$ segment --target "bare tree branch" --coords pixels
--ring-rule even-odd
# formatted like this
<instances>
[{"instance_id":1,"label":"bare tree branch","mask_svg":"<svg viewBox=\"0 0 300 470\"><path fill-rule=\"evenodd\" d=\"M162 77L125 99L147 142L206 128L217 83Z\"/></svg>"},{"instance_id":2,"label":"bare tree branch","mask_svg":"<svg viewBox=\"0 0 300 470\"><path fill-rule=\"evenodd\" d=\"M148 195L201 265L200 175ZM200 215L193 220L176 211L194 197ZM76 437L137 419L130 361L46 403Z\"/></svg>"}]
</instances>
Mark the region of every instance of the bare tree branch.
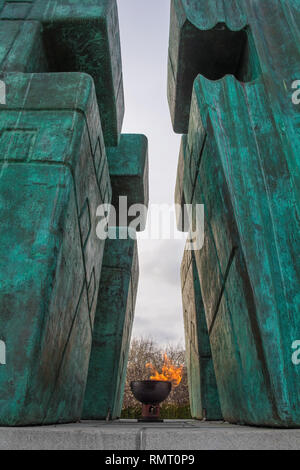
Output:
<instances>
[{"instance_id":1,"label":"bare tree branch","mask_svg":"<svg viewBox=\"0 0 300 470\"><path fill-rule=\"evenodd\" d=\"M182 380L179 386L173 389L169 397L165 403L176 406L185 406L189 404L189 396L185 360L185 352L181 344L175 345L168 344L165 348L158 345L153 339L141 337L132 339L128 363L123 406L123 409L138 407L140 408L140 404L133 396L130 387L130 382L137 380L148 380L151 374L151 370L146 368L146 363L152 363L156 369L160 371L164 362L164 353L166 353L173 363L178 366L183 365L183 375Z\"/></svg>"}]
</instances>

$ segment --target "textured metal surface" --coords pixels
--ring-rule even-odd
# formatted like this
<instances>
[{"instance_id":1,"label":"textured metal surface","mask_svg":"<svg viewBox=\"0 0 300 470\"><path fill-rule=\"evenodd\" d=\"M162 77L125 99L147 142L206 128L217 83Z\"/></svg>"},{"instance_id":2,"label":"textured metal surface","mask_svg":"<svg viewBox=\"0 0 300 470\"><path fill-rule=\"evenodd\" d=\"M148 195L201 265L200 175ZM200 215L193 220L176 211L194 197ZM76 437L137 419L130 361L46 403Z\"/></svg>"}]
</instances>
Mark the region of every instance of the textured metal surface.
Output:
<instances>
[{"instance_id":1,"label":"textured metal surface","mask_svg":"<svg viewBox=\"0 0 300 470\"><path fill-rule=\"evenodd\" d=\"M0 151L1 155L0 192L1 243L0 270L0 324L1 338L6 344L6 365L0 367L0 421L2 425L36 424L72 421L80 419L91 344L91 335L99 284L104 243L96 237L95 217L91 217L100 203L110 201L111 193L108 169L104 149L105 170L99 179L95 170L97 154L95 150L103 141L93 81L87 74L22 74L12 73L4 76L7 87L7 105L0 108ZM100 185L107 188L102 196Z\"/></svg>"},{"instance_id":2,"label":"textured metal surface","mask_svg":"<svg viewBox=\"0 0 300 470\"><path fill-rule=\"evenodd\" d=\"M96 419L115 418L120 416L123 398L129 349L139 276L137 247L137 242L131 238L125 239L119 239L120 231L128 229L123 227L117 231L117 239L108 239L106 243L95 321L91 357L83 413L83 419Z\"/></svg>"},{"instance_id":3,"label":"textured metal surface","mask_svg":"<svg viewBox=\"0 0 300 470\"><path fill-rule=\"evenodd\" d=\"M106 145L112 146L117 145L124 114L124 104L122 70L117 5L115 0L33 0L29 2L13 2L5 1L0 7L0 71L12 72L84 72L90 74L94 80L97 98L100 111L102 127Z\"/></svg>"},{"instance_id":4,"label":"textured metal surface","mask_svg":"<svg viewBox=\"0 0 300 470\"><path fill-rule=\"evenodd\" d=\"M112 191L109 173L118 180L113 196L126 195L133 202L148 203L148 178L147 139L143 136L125 137L125 145L118 146L124 111L122 74L117 7L116 0L60 0L0 1L0 79L6 83L6 106L0 106L0 216L1 220L0 271L0 336L5 349L5 365L1 355L0 378L0 424L10 426L67 422L80 420L89 365L91 376L99 370L103 376L111 369L112 381L94 391L100 401L107 400L111 416L120 416L128 352L138 281L138 264L136 240L110 240L105 250L105 266L101 276L104 242L96 237L97 209L102 203L111 203ZM110 153L121 151L119 162L109 170L105 145L110 147ZM107 347L97 350L98 340L109 329L114 337ZM96 318L92 356L89 364L95 314Z\"/></svg>"},{"instance_id":5,"label":"textured metal surface","mask_svg":"<svg viewBox=\"0 0 300 470\"><path fill-rule=\"evenodd\" d=\"M201 74L210 79L218 79L228 73L233 75L242 82L252 81L259 77L267 84L268 94L274 96L273 107L278 102L285 108L283 115L289 108L286 124L291 114L292 103L288 104L282 102L282 97L288 96L292 81L298 79L299 73L299 37L298 26L300 19L300 9L299 0L239 0L172 0L169 54L168 95L171 115L175 132L186 133L188 128L190 106L193 82L197 75ZM296 114L295 108L292 114Z\"/></svg>"},{"instance_id":6,"label":"textured metal surface","mask_svg":"<svg viewBox=\"0 0 300 470\"><path fill-rule=\"evenodd\" d=\"M187 367L191 414L193 418L213 420L221 420L222 418L216 381L205 314L197 268L193 251L185 250L181 268L182 293L184 318L186 353L186 363Z\"/></svg>"},{"instance_id":7,"label":"textured metal surface","mask_svg":"<svg viewBox=\"0 0 300 470\"><path fill-rule=\"evenodd\" d=\"M172 383L167 381L146 380L142 381L134 381L130 384L132 392L135 398L142 403L146 405L148 404L157 405L166 400L171 391L172 387Z\"/></svg>"},{"instance_id":8,"label":"textured metal surface","mask_svg":"<svg viewBox=\"0 0 300 470\"><path fill-rule=\"evenodd\" d=\"M299 450L300 430L294 430L270 429L231 425L227 423L190 420L166 420L162 423L137 422L136 420L118 420L113 422L97 421L89 421L68 425L16 428L0 428L0 450L115 450L116 454L121 450L156 450L160 451L165 450L168 456L171 450L191 450L191 455L196 450ZM175 463L174 455L169 458ZM116 456L115 454L115 463L119 463Z\"/></svg>"},{"instance_id":9,"label":"textured metal surface","mask_svg":"<svg viewBox=\"0 0 300 470\"><path fill-rule=\"evenodd\" d=\"M181 89L183 82L180 77L187 77L194 66L191 49L185 63L185 55L174 55L178 74L170 80L170 89L176 90L171 101L171 113L177 108L180 130L189 134L183 137L176 192L176 201L205 205L205 235L203 248L195 253L221 404L224 418L232 422L274 426L300 426L299 366L292 362L292 343L300 336L299 301L300 269L298 251L300 245L299 232L299 110L292 100L292 82L299 77L299 43L296 25L299 21L300 2L244 0L240 2L230 2L231 7L239 5L238 11L233 10L223 17L225 2L220 2L216 17L204 29L202 14L210 15L210 2L195 2L184 0L172 2L178 17L188 11L188 20L200 34L215 24L226 23L226 27L234 29L232 18L240 18L241 23L238 28L246 26L248 37L253 39L248 52L242 56L240 66L245 71L255 67L258 73L246 80L234 73L216 81L209 80L205 68L197 68L193 89ZM184 29L181 22L172 24L170 51L178 50L178 44L184 44ZM189 114L188 129L185 112L188 108ZM199 48L194 49L196 62ZM172 42L176 35L178 43Z\"/></svg>"},{"instance_id":10,"label":"textured metal surface","mask_svg":"<svg viewBox=\"0 0 300 470\"><path fill-rule=\"evenodd\" d=\"M116 230L116 240L110 240L106 242L104 262L98 299L92 350L83 415L84 419L94 419L115 418L120 416L123 399L129 348L138 284L138 267L137 244L135 240L120 239L127 236L127 227L122 226L117 229L111 227L112 231ZM112 188L112 204L116 210L117 216L116 223L123 225L119 217L119 197L127 196L127 208L135 204L141 204L148 205L148 144L146 136L134 134L123 134L117 147L107 147L107 156ZM139 229L144 231L146 220L146 212ZM125 222L129 224L133 219L129 217Z\"/></svg>"},{"instance_id":11,"label":"textured metal surface","mask_svg":"<svg viewBox=\"0 0 300 470\"><path fill-rule=\"evenodd\" d=\"M119 196L127 196L127 204L128 208L136 204L142 204L148 207L149 195L149 185L148 180L149 176L148 161L148 141L145 135L137 134L121 134L119 145L115 147L107 147L107 156L112 188L112 204L115 208L119 217ZM147 212L142 216L140 225L136 227L137 231L141 231L145 229ZM118 225L124 225L118 216L117 218ZM129 223L135 218L132 216L124 223Z\"/></svg>"}]
</instances>

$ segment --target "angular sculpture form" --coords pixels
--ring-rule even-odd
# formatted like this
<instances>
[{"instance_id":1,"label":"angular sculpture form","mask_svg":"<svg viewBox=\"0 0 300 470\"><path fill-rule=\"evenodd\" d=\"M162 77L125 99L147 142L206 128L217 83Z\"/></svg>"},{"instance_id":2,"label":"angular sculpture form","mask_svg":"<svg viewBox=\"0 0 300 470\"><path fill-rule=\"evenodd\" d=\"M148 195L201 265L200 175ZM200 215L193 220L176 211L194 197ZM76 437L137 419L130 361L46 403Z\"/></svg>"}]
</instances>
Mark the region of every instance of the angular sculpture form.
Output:
<instances>
[{"instance_id":1,"label":"angular sculpture form","mask_svg":"<svg viewBox=\"0 0 300 470\"><path fill-rule=\"evenodd\" d=\"M220 420L222 418L216 381L207 327L198 274L196 265L194 252L191 250L185 250L181 268L182 293L183 301L186 353L186 359L189 389L191 414L193 418L212 420Z\"/></svg>"},{"instance_id":2,"label":"angular sculpture form","mask_svg":"<svg viewBox=\"0 0 300 470\"><path fill-rule=\"evenodd\" d=\"M93 82L89 76L82 74L22 74L12 73L5 76L8 91L7 104L0 112L1 190L1 263L0 330L7 347L7 362L0 375L1 424L35 424L79 419L86 377L104 245L96 236L96 220L93 215L99 205L111 200L111 188ZM104 170L99 177L94 168L101 164L98 146L103 150Z\"/></svg>"},{"instance_id":3,"label":"angular sculpture form","mask_svg":"<svg viewBox=\"0 0 300 470\"><path fill-rule=\"evenodd\" d=\"M112 419L120 417L123 398L131 333L133 322L139 274L137 247L134 233L130 234L132 238L120 239L120 231L123 237L127 236L128 227L118 227L116 233L117 239L107 239L103 264L95 321L91 356L82 419Z\"/></svg>"},{"instance_id":4,"label":"angular sculpture form","mask_svg":"<svg viewBox=\"0 0 300 470\"><path fill-rule=\"evenodd\" d=\"M121 130L124 112L124 104L122 70L117 5L116 0L57 0L32 0L30 1L8 1L0 2L0 18L1 22L0 41L1 45L0 56L0 71L33 73L38 72L84 72L90 74L93 78L100 112L105 144L111 146L117 145Z\"/></svg>"},{"instance_id":5,"label":"angular sculpture form","mask_svg":"<svg viewBox=\"0 0 300 470\"><path fill-rule=\"evenodd\" d=\"M137 224L134 228L138 231L143 231L145 228L149 198L148 183L148 141L145 135L137 134L121 134L119 146L107 148L107 156L111 180L113 197L112 198L112 205L116 211L115 215L119 225L125 226L129 223L133 223L134 219L138 217ZM144 205L145 207L140 217L137 216L141 208L136 205ZM127 201L118 199L125 196ZM128 214L128 208L131 208L132 213Z\"/></svg>"},{"instance_id":6,"label":"angular sculpture form","mask_svg":"<svg viewBox=\"0 0 300 470\"><path fill-rule=\"evenodd\" d=\"M300 269L298 260L299 234L299 112L292 99L292 84L299 76L299 50L296 40L296 25L299 21L299 2L281 2L250 0L224 2L173 0L173 19L170 41L171 69L169 87L170 106L175 130L184 133L178 171L176 202L205 205L205 232L203 248L195 253L222 411L225 420L233 422L272 426L300 427L300 397L299 388L300 368L292 362L292 343L300 337L299 298ZM245 50L245 39L236 35L236 40L244 44L239 53L233 46L231 56L223 63L222 48L215 45L218 32L225 32L229 42L231 31L246 31L248 44ZM202 55L199 39L204 38L207 57L211 53L211 61ZM235 55L239 54L238 66L232 66ZM182 213L178 219L179 228L183 228Z\"/></svg>"},{"instance_id":7,"label":"angular sculpture form","mask_svg":"<svg viewBox=\"0 0 300 470\"><path fill-rule=\"evenodd\" d=\"M101 310L99 288L105 291L111 281L105 269L103 280L101 273L105 241L97 236L97 207L111 202L112 190L105 147L118 146L124 109L118 22L116 0L60 0L4 1L0 0L0 80L6 95L0 101L0 218L1 222L0 273L0 424L6 426L70 422L80 420L88 372L95 316ZM133 314L128 319L128 334L121 340L124 353L123 375L111 391L117 409L121 404L123 378ZM116 267L129 257L127 245L123 242L112 261ZM132 286L125 282L120 287L124 298L134 297L137 287L136 276ZM111 358L111 369L118 367L118 359ZM114 310L113 300L106 308ZM137 271L137 258L133 258L134 266ZM108 252L114 253L108 242Z\"/></svg>"},{"instance_id":8,"label":"angular sculpture form","mask_svg":"<svg viewBox=\"0 0 300 470\"><path fill-rule=\"evenodd\" d=\"M83 419L114 419L120 417L123 399L128 357L138 284L138 260L136 236L136 229L144 231L147 214L146 209L148 205L148 144L146 136L135 134L125 134L120 136L120 142L118 147L107 149L108 163L112 186L112 210L116 211L113 222L118 222L118 227L110 226L109 234L116 239L109 238L106 243L102 274L95 318L93 341L83 413ZM137 204L145 206L142 216L137 218L138 225L134 224L134 228L127 228L135 222L130 216L127 220L127 210ZM124 209L121 201L126 197Z\"/></svg>"}]
</instances>

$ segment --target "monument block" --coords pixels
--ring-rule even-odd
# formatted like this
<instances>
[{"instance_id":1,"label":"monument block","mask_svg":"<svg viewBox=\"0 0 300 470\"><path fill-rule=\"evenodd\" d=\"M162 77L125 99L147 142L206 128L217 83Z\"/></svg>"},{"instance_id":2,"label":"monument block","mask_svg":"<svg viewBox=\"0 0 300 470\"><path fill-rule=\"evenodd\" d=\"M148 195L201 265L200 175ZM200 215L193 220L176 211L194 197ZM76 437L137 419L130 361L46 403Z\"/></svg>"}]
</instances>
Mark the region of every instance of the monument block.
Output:
<instances>
[{"instance_id":1,"label":"monument block","mask_svg":"<svg viewBox=\"0 0 300 470\"><path fill-rule=\"evenodd\" d=\"M255 94L251 84L242 86L230 76L219 82L211 82L200 76L195 82L191 108L189 135L191 142L199 134L199 143L203 142L202 133L193 125L200 120L207 136L201 152L195 145L190 153L187 147L183 178L187 180L185 195L186 201L193 194L192 205L205 204L205 224L204 247L195 254L223 414L227 421L262 425L299 426L297 388L298 372L291 360L291 338L297 337L300 329L295 313L299 307L297 297L299 275L296 259L296 243L288 243L292 239L296 241L299 231L292 207L296 198L296 189L287 164L286 150L279 143L279 136L272 120L263 106L265 91L263 86L255 85ZM264 125L254 131L250 124L254 119ZM289 219L285 224L282 210L289 212ZM240 108L239 121L235 119L234 110ZM248 97L247 103L251 102L251 108L245 104L245 91ZM190 193L191 180L194 190ZM289 279L289 285L285 284L284 279ZM198 168L194 178L194 167ZM223 127L219 126L221 116ZM228 138L233 143L228 146ZM283 277L277 275L281 271ZM274 147L277 151L275 158Z\"/></svg>"},{"instance_id":2,"label":"monument block","mask_svg":"<svg viewBox=\"0 0 300 470\"><path fill-rule=\"evenodd\" d=\"M112 204L115 208L118 216L119 208L119 196L126 196L128 209L136 204L143 205L147 208L149 199L148 166L148 140L144 135L136 134L121 134L119 145L116 147L107 148L107 156L112 188ZM147 212L145 212L140 225L136 228L139 232L145 229ZM136 217L132 215L128 217L128 223ZM118 220L120 225L125 225L127 221Z\"/></svg>"},{"instance_id":3,"label":"monument block","mask_svg":"<svg viewBox=\"0 0 300 470\"><path fill-rule=\"evenodd\" d=\"M6 343L6 364L1 366L0 383L0 421L2 425L42 424L75 421L80 418L88 367L104 245L96 236L96 210L99 204L111 201L111 188L93 80L88 75L76 73L62 74L27 74L11 73L3 76L7 86L7 105L1 106L0 119L1 189L0 194L1 237L0 276L1 293L0 300L0 323L1 339ZM99 157L96 151L99 145L102 150L103 170L100 176L96 173ZM107 188L101 194L100 186Z\"/></svg>"},{"instance_id":4,"label":"monument block","mask_svg":"<svg viewBox=\"0 0 300 470\"><path fill-rule=\"evenodd\" d=\"M118 144L118 140L121 130L124 112L124 104L122 70L117 5L116 0L82 0L78 1L68 0L34 0L23 2L15 2L5 1L0 7L0 39L2 39L0 49L0 71L9 72L25 72L29 73L44 72L83 72L93 76L104 136L106 145L113 146Z\"/></svg>"},{"instance_id":5,"label":"monument block","mask_svg":"<svg viewBox=\"0 0 300 470\"><path fill-rule=\"evenodd\" d=\"M83 413L83 419L112 419L120 417L123 398L130 341L133 322L139 275L137 245L137 241L131 238L125 239L119 239L121 231L129 232L127 227L118 227L117 232L117 239L108 239L106 243L100 287L98 297L91 356Z\"/></svg>"},{"instance_id":6,"label":"monument block","mask_svg":"<svg viewBox=\"0 0 300 470\"><path fill-rule=\"evenodd\" d=\"M181 267L182 294L183 302L187 370L190 399L190 405L192 418L212 420L221 420L222 418L216 381L205 314L198 274L193 251L185 250Z\"/></svg>"},{"instance_id":7,"label":"monument block","mask_svg":"<svg viewBox=\"0 0 300 470\"><path fill-rule=\"evenodd\" d=\"M178 168L176 199L177 203L205 204L204 247L195 254L223 417L230 422L267 426L299 427L299 370L292 360L292 342L300 335L299 310L299 289L300 273L297 251L300 242L299 231L299 114L292 98L293 82L299 74L299 50L294 39L299 18L297 3L250 0L223 2L173 0L170 51L171 72L169 86L170 105L175 131L187 133L183 138ZM228 45L228 56L217 50L217 36L223 32L229 41L234 31L236 44ZM246 33L247 39L237 55L236 49ZM196 210L189 224L195 226ZM238 67L231 65L239 55ZM178 222L182 230L182 214L182 210Z\"/></svg>"},{"instance_id":8,"label":"monument block","mask_svg":"<svg viewBox=\"0 0 300 470\"><path fill-rule=\"evenodd\" d=\"M106 403L111 417L120 416L138 277L136 239L108 241L105 249L106 265L101 275L105 240L97 237L98 207L112 202L111 174L114 185L114 203L119 195L129 196L129 204L148 204L147 139L143 136L120 136L124 111L123 85L117 5L116 0L0 0L0 216L1 220L0 275L0 424L6 426L76 422L81 416L89 367L94 387L93 392L103 404L90 412L99 418ZM103 385L95 374L105 364L108 383ZM107 346L98 351L98 339L103 333ZM112 156L111 169L108 165L107 148ZM112 332L113 339L106 338L104 331ZM120 159L114 162L114 147ZM108 364L114 372L109 377ZM91 360L92 338L94 346Z\"/></svg>"}]
</instances>

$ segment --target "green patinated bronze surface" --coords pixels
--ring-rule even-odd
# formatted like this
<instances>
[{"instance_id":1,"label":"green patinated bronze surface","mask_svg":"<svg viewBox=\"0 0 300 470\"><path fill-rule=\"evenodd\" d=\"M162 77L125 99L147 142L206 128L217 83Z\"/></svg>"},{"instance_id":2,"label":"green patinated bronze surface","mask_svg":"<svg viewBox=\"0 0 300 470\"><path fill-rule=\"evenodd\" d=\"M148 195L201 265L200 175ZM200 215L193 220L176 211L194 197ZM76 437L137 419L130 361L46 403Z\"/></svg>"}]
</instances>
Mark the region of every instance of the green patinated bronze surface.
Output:
<instances>
[{"instance_id":1,"label":"green patinated bronze surface","mask_svg":"<svg viewBox=\"0 0 300 470\"><path fill-rule=\"evenodd\" d=\"M128 208L137 204L144 205L147 209L149 200L148 179L148 140L144 135L136 134L121 134L119 146L107 148L107 156L112 188L112 204L115 208L117 212L117 216L119 216L119 196L127 196L127 204ZM139 226L134 228L140 231L145 229L146 219L146 212L143 217L141 217ZM135 216L130 216L125 223L131 222ZM124 225L123 221L118 219L123 216L117 218L119 225Z\"/></svg>"},{"instance_id":2,"label":"green patinated bronze surface","mask_svg":"<svg viewBox=\"0 0 300 470\"><path fill-rule=\"evenodd\" d=\"M107 323L106 328L116 333L115 352L119 346L121 357L103 354L98 363L93 360L90 367L91 376L95 367L105 375L107 368L118 371L116 380L105 387L94 390L99 399L110 400L112 417L120 414L130 336L137 285L138 268L135 241L116 241L119 247L111 251L109 242L106 252L107 268L100 277L105 242L96 236L97 207L111 202L112 192L105 146L118 145L124 109L118 22L115 0L0 1L0 79L6 83L6 105L0 105L0 328L1 353L0 376L0 424L8 426L79 421L82 410L90 357L95 313L101 311L102 296L111 289L118 297L106 298L106 318L97 318L96 324ZM136 202L144 202L147 198L147 143L145 138L136 136L136 150L132 141L131 150L135 154L131 163L129 154L120 163L124 168L112 172L112 177L118 173L118 189L114 188L114 198L119 194L136 197ZM114 316L117 306L122 306L122 299L127 302L122 313L127 330L122 335ZM139 181L138 189L129 187L128 179L133 173ZM144 189L139 179L141 167L144 171ZM132 265L126 272L125 261ZM114 279L115 269L120 274Z\"/></svg>"},{"instance_id":3,"label":"green patinated bronze surface","mask_svg":"<svg viewBox=\"0 0 300 470\"><path fill-rule=\"evenodd\" d=\"M15 2L5 1L0 4L0 71L33 73L40 72L84 72L90 74L94 80L104 137L106 145L113 146L118 144L119 134L121 130L124 112L124 104L122 70L117 5L115 0L33 0L25 2L21 1Z\"/></svg>"},{"instance_id":4,"label":"green patinated bronze surface","mask_svg":"<svg viewBox=\"0 0 300 470\"><path fill-rule=\"evenodd\" d=\"M181 267L182 296L183 300L184 324L185 331L186 361L189 389L191 414L193 418L212 420L221 420L222 418L216 381L205 314L198 273L196 265L194 252L189 250L185 250Z\"/></svg>"},{"instance_id":5,"label":"green patinated bronze surface","mask_svg":"<svg viewBox=\"0 0 300 470\"><path fill-rule=\"evenodd\" d=\"M223 416L227 421L259 425L300 427L300 367L292 362L292 343L300 337L299 299L300 271L298 250L300 245L299 214L299 107L292 102L292 84L299 76L299 44L296 27L299 22L300 2L248 1L219 2L174 0L170 48L173 71L169 85L171 110L175 129L188 134L183 137L178 170L176 202L205 205L205 235L203 248L195 253ZM240 56L238 69L228 62L222 65L222 48L218 52L209 40L209 31L217 35L227 29L247 32L248 46ZM203 35L207 40L206 47L216 60L216 67L209 71L200 47L194 47ZM193 28L192 39L185 35L186 28ZM179 217L179 228L183 227ZM211 9L213 3L217 8Z\"/></svg>"},{"instance_id":6,"label":"green patinated bronze surface","mask_svg":"<svg viewBox=\"0 0 300 470\"><path fill-rule=\"evenodd\" d=\"M131 333L133 322L139 275L138 263L137 244L136 240L130 238L126 239L119 239L120 230L127 232L127 227L117 228L117 238L107 240L105 250L95 321L91 357L82 419L110 419L120 417L123 398Z\"/></svg>"},{"instance_id":7,"label":"green patinated bronze surface","mask_svg":"<svg viewBox=\"0 0 300 470\"><path fill-rule=\"evenodd\" d=\"M7 87L7 104L0 110L0 218L1 222L0 267L0 324L1 338L6 344L6 365L0 367L0 425L38 424L72 421L80 418L91 344L91 337L99 285L104 242L97 238L95 213L98 205L111 200L111 189L93 81L88 75L76 73L64 74L24 74L12 73L4 76ZM100 175L95 170L102 165L104 169Z\"/></svg>"},{"instance_id":8,"label":"green patinated bronze surface","mask_svg":"<svg viewBox=\"0 0 300 470\"><path fill-rule=\"evenodd\" d=\"M139 270L138 266L137 243L134 239L127 239L128 228L124 226L118 228L110 226L110 233L114 233L117 239L109 239L106 243L100 287L98 297L92 349L83 414L83 419L113 419L120 417L126 376L128 356L138 284L138 278ZM107 156L112 188L112 204L118 212L119 208L119 196L126 196L128 208L135 204L141 204L148 205L148 144L146 136L135 134L125 134L120 136L119 146L114 148L107 148ZM145 213L140 229L144 230L146 219ZM133 217L129 217L124 223L130 223ZM129 229L135 238L135 232ZM116 221L120 221L118 213Z\"/></svg>"}]
</instances>

